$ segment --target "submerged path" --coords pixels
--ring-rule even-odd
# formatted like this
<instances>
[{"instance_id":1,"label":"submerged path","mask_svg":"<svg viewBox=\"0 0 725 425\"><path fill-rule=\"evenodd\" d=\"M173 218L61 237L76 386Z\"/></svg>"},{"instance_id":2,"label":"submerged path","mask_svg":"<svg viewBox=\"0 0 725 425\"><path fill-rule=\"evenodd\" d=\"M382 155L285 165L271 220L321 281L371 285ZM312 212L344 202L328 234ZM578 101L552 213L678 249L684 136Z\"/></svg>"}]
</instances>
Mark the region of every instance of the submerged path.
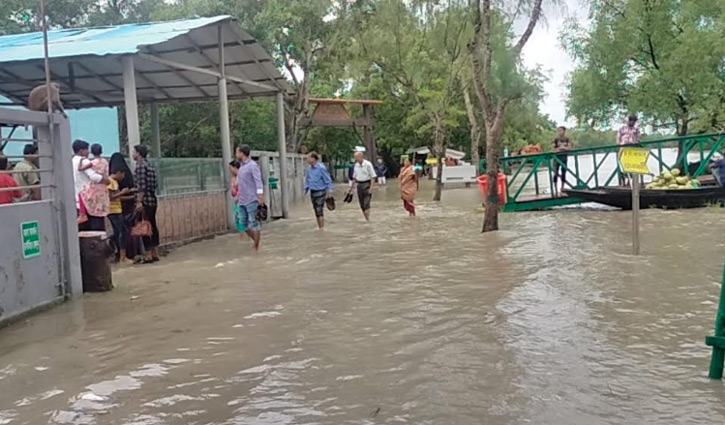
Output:
<instances>
[{"instance_id":1,"label":"submerged path","mask_svg":"<svg viewBox=\"0 0 725 425\"><path fill-rule=\"evenodd\" d=\"M200 424L654 424L708 424L725 422L725 391L721 382L707 381L709 351L702 340L712 327L722 271L725 210L644 211L642 222L643 257L629 257L629 213L583 210L507 214L502 217L503 232L481 236L478 189L445 190L443 204L428 202L430 192L421 193L420 218L408 220L397 198L397 189L392 185L374 197L373 223L365 224L355 205L338 205L326 232L317 232L309 204L293 209L294 219L266 226L261 253L255 254L233 234L176 249L160 263L120 270L114 276L117 287L112 293L91 295L0 331L0 424L108 424L117 425Z\"/></svg>"}]
</instances>

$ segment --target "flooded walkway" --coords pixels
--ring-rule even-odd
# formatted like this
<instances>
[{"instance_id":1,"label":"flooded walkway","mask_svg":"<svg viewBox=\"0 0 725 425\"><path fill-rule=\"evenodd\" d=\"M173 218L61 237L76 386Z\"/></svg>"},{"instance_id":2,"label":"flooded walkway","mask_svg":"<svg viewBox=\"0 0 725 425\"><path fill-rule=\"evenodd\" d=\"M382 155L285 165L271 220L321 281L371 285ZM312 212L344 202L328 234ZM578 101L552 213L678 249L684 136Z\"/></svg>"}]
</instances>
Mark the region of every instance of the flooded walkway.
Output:
<instances>
[{"instance_id":1,"label":"flooded walkway","mask_svg":"<svg viewBox=\"0 0 725 425\"><path fill-rule=\"evenodd\" d=\"M712 329L723 264L725 210L645 211L642 221L643 257L630 258L629 213L586 210L504 214L501 233L480 235L480 196L476 189L445 190L443 204L429 202L430 192L421 193L418 220L407 219L392 185L373 200L373 223L365 224L355 204L342 206L329 216L327 232L317 232L309 204L293 210L294 219L266 226L261 253L252 254L248 242L231 235L179 248L160 263L117 271L113 293L87 296L0 331L0 424L79 424L146 425L169 424L641 424L708 424L725 422L725 391L722 383L707 380L709 351L702 340Z\"/></svg>"}]
</instances>

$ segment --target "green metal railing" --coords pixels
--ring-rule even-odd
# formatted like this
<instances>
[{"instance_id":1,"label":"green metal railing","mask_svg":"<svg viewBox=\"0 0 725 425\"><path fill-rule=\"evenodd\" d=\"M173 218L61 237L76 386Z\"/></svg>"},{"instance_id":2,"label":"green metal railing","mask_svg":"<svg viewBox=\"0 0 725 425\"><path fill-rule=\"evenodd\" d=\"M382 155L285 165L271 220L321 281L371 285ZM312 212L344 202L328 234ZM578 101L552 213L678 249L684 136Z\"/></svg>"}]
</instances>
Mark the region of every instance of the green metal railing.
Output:
<instances>
[{"instance_id":1,"label":"green metal railing","mask_svg":"<svg viewBox=\"0 0 725 425\"><path fill-rule=\"evenodd\" d=\"M149 162L157 171L157 195L161 196L222 190L227 187L223 177L224 173L222 160L217 158L150 158Z\"/></svg>"},{"instance_id":2,"label":"green metal railing","mask_svg":"<svg viewBox=\"0 0 725 425\"><path fill-rule=\"evenodd\" d=\"M568 197L554 197L553 177L555 164L564 169L567 174L566 186L573 189L593 189L618 184L619 168L617 159L618 145L603 146L570 150L567 154L568 161L564 161L555 153L545 153L533 155L500 158L501 170L508 175L506 188L508 201L503 211L521 211L541 209L570 204L581 203L579 199ZM650 148L652 157L657 163L656 167L659 173L678 167L683 173L696 178L706 173L708 164L714 153L721 150L725 141L725 133L666 138L639 143L639 147ZM665 149L679 148L679 153L674 161L668 163L664 157ZM688 155L696 152L700 164L694 167L688 161ZM541 169L545 170L544 176L540 175Z\"/></svg>"}]
</instances>

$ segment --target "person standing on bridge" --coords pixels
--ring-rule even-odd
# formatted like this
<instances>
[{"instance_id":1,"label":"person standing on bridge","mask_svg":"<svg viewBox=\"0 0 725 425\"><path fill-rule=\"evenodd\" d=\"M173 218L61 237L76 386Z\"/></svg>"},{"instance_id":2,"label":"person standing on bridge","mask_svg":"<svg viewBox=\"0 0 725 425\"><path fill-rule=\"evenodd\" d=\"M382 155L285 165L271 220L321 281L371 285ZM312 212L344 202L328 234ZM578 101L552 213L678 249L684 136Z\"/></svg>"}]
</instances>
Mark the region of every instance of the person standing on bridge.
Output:
<instances>
[{"instance_id":1,"label":"person standing on bridge","mask_svg":"<svg viewBox=\"0 0 725 425\"><path fill-rule=\"evenodd\" d=\"M568 157L568 152L573 148L570 139L566 135L567 128L561 125L558 129L557 137L552 141L552 152L556 153L553 163L553 176L554 196L559 196L560 192L558 185L559 176L561 176L561 191L564 190L566 182L566 168Z\"/></svg>"},{"instance_id":2,"label":"person standing on bridge","mask_svg":"<svg viewBox=\"0 0 725 425\"><path fill-rule=\"evenodd\" d=\"M616 140L621 152L621 147L636 145L640 143L641 139L641 133L637 124L638 120L637 115L629 115L627 124L621 127L617 133ZM619 175L619 180L621 185L628 185L629 183L625 175L620 170Z\"/></svg>"},{"instance_id":3,"label":"person standing on bridge","mask_svg":"<svg viewBox=\"0 0 725 425\"><path fill-rule=\"evenodd\" d=\"M305 194L310 193L312 205L314 210L319 230L324 230L324 215L325 203L327 199L332 196L333 187L333 183L328 171L325 166L320 160L319 155L314 151L307 154L307 159L310 166L305 177Z\"/></svg>"},{"instance_id":4,"label":"person standing on bridge","mask_svg":"<svg viewBox=\"0 0 725 425\"><path fill-rule=\"evenodd\" d=\"M373 184L377 177L374 167L370 161L364 159L363 153L358 151L359 152L355 152L355 160L353 178L357 185L358 199L366 221L369 221L372 195L374 186Z\"/></svg>"},{"instance_id":5,"label":"person standing on bridge","mask_svg":"<svg viewBox=\"0 0 725 425\"><path fill-rule=\"evenodd\" d=\"M264 205L264 188L262 180L260 166L250 157L251 151L249 145L242 145L236 148L236 156L240 163L237 179L238 193L238 200L241 224L244 228L247 235L252 239L254 249L258 251L261 239L261 225L257 218L257 213L259 206Z\"/></svg>"}]
</instances>

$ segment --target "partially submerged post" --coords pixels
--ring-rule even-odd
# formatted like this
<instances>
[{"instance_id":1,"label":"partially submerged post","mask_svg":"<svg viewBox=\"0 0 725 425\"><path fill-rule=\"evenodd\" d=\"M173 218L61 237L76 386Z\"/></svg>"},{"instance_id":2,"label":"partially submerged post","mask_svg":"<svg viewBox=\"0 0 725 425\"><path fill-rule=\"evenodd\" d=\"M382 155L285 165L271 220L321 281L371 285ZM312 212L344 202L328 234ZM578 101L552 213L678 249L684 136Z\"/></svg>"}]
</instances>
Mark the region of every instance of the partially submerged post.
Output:
<instances>
[{"instance_id":1,"label":"partially submerged post","mask_svg":"<svg viewBox=\"0 0 725 425\"><path fill-rule=\"evenodd\" d=\"M621 149L619 155L619 164L622 172L630 174L632 187L632 213L633 211L632 223L633 255L640 255L639 227L640 197L639 186L640 188L640 176L651 174L646 164L650 154L649 148L626 147Z\"/></svg>"},{"instance_id":2,"label":"partially submerged post","mask_svg":"<svg viewBox=\"0 0 725 425\"><path fill-rule=\"evenodd\" d=\"M278 148L280 164L280 171L279 180L281 187L281 197L283 218L289 218L289 191L288 184L286 143L284 113L284 104L283 95L280 91L276 96L277 126L278 144Z\"/></svg>"},{"instance_id":3,"label":"partially submerged post","mask_svg":"<svg viewBox=\"0 0 725 425\"><path fill-rule=\"evenodd\" d=\"M721 283L721 290L719 304L715 322L714 336L706 336L706 345L711 346L712 352L709 373L709 379L722 379L725 359L725 267L723 273L723 277Z\"/></svg>"}]
</instances>

